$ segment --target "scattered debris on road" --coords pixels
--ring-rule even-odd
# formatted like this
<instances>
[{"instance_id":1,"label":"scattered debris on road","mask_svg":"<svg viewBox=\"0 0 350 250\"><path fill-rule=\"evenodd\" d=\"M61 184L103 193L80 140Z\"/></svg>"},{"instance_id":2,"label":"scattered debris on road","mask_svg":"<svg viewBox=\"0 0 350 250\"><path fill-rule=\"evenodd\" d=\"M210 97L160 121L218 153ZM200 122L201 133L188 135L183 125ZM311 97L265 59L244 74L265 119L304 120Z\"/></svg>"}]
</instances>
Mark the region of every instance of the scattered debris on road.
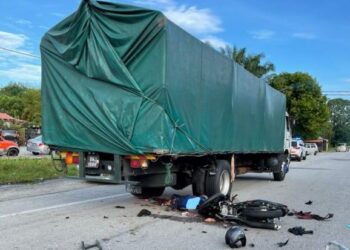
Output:
<instances>
[{"instance_id":1,"label":"scattered debris on road","mask_svg":"<svg viewBox=\"0 0 350 250\"><path fill-rule=\"evenodd\" d=\"M276 244L280 247L283 247L287 245L289 241L289 239L288 239L284 242L279 242Z\"/></svg>"},{"instance_id":2,"label":"scattered debris on road","mask_svg":"<svg viewBox=\"0 0 350 250\"><path fill-rule=\"evenodd\" d=\"M333 218L334 214L330 213L329 213L325 216L324 217L316 214L312 214L312 212L294 211L293 209L293 215L294 215L299 219L305 219L309 220L314 219L319 221L323 221L328 220L332 218Z\"/></svg>"},{"instance_id":3,"label":"scattered debris on road","mask_svg":"<svg viewBox=\"0 0 350 250\"><path fill-rule=\"evenodd\" d=\"M295 235L300 236L304 235L305 234L313 234L313 231L311 230L305 230L305 228L304 228L300 226L298 227L289 228L288 231L289 232Z\"/></svg>"},{"instance_id":4,"label":"scattered debris on road","mask_svg":"<svg viewBox=\"0 0 350 250\"><path fill-rule=\"evenodd\" d=\"M312 205L313 202L310 200L309 201L304 204L306 205Z\"/></svg>"},{"instance_id":5,"label":"scattered debris on road","mask_svg":"<svg viewBox=\"0 0 350 250\"><path fill-rule=\"evenodd\" d=\"M145 209L142 209L137 215L138 217L149 216L152 214L149 210Z\"/></svg>"},{"instance_id":6,"label":"scattered debris on road","mask_svg":"<svg viewBox=\"0 0 350 250\"><path fill-rule=\"evenodd\" d=\"M244 232L249 230L235 225L235 224L244 225L255 228L270 229L277 230L281 227L275 223L275 219L287 216L295 216L299 219L312 219L322 221L331 219L334 215L330 213L323 217L311 212L296 211L294 210L290 211L286 205L264 200L252 200L241 202L234 202L234 199L230 199L226 196L219 193L208 198L202 196L198 197L189 195L184 196L174 195L170 198L161 198L147 199L144 201L152 203L151 207L155 205L166 207L164 211L177 210L181 212L181 216L177 216L153 214L148 209L143 209L138 213L137 217L150 216L154 218L167 219L178 221L189 222L193 219L197 222L204 222L210 224L222 225L225 228L230 227L225 236L226 244L233 248L245 247L246 243ZM303 227L299 226L297 227L289 228L287 232L300 236L306 234L313 234L313 230L307 230ZM285 241L276 243L278 247L285 247L289 242L289 238ZM310 199L305 205L310 205L313 203ZM255 247L255 244L250 243L248 247ZM117 205L116 208L126 208ZM200 233L207 234L204 230ZM350 229L350 225L346 226Z\"/></svg>"},{"instance_id":7,"label":"scattered debris on road","mask_svg":"<svg viewBox=\"0 0 350 250\"><path fill-rule=\"evenodd\" d=\"M120 209L125 209L125 206L117 206L119 205L115 206L115 208Z\"/></svg>"},{"instance_id":8,"label":"scattered debris on road","mask_svg":"<svg viewBox=\"0 0 350 250\"><path fill-rule=\"evenodd\" d=\"M70 217L68 216L66 216L65 219L70 219Z\"/></svg>"},{"instance_id":9,"label":"scattered debris on road","mask_svg":"<svg viewBox=\"0 0 350 250\"><path fill-rule=\"evenodd\" d=\"M110 217L106 216L103 216L104 219L108 219Z\"/></svg>"},{"instance_id":10,"label":"scattered debris on road","mask_svg":"<svg viewBox=\"0 0 350 250\"><path fill-rule=\"evenodd\" d=\"M96 244L89 245L85 245L84 241L81 242L81 248L82 250L86 250L94 248L97 248L98 250L102 250L102 247L99 241L97 239L95 243Z\"/></svg>"},{"instance_id":11,"label":"scattered debris on road","mask_svg":"<svg viewBox=\"0 0 350 250\"><path fill-rule=\"evenodd\" d=\"M204 222L209 223L213 223L217 221L213 218L209 217L205 219Z\"/></svg>"}]
</instances>

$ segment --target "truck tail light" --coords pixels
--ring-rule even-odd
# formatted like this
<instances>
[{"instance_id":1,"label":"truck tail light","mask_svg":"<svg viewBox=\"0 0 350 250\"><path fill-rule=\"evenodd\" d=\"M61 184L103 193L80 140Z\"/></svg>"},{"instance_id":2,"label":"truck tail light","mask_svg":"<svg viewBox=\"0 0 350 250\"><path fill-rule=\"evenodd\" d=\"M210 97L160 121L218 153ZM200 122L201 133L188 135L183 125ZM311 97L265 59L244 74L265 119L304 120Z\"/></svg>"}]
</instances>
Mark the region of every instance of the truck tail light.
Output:
<instances>
[{"instance_id":1,"label":"truck tail light","mask_svg":"<svg viewBox=\"0 0 350 250\"><path fill-rule=\"evenodd\" d=\"M133 168L140 168L140 161L138 160L131 160L130 163L130 167Z\"/></svg>"},{"instance_id":2,"label":"truck tail light","mask_svg":"<svg viewBox=\"0 0 350 250\"><path fill-rule=\"evenodd\" d=\"M65 161L66 165L77 164L79 164L79 154L74 152L66 152L60 155L65 158Z\"/></svg>"},{"instance_id":3,"label":"truck tail light","mask_svg":"<svg viewBox=\"0 0 350 250\"><path fill-rule=\"evenodd\" d=\"M131 160L130 163L130 167L135 169L138 168L144 168L142 169L148 168L148 160L144 159L140 159L138 160Z\"/></svg>"},{"instance_id":4,"label":"truck tail light","mask_svg":"<svg viewBox=\"0 0 350 250\"><path fill-rule=\"evenodd\" d=\"M136 156L132 155L134 156L126 156L125 158L129 160L130 160L130 167L136 169L136 168L140 168L145 169L149 167L149 163L150 159L152 161L156 160L156 157L152 155L148 155Z\"/></svg>"},{"instance_id":5,"label":"truck tail light","mask_svg":"<svg viewBox=\"0 0 350 250\"><path fill-rule=\"evenodd\" d=\"M73 164L79 164L79 156L73 155Z\"/></svg>"},{"instance_id":6,"label":"truck tail light","mask_svg":"<svg viewBox=\"0 0 350 250\"><path fill-rule=\"evenodd\" d=\"M65 161L67 165L69 165L73 163L73 157L71 152L67 152L66 155Z\"/></svg>"}]
</instances>

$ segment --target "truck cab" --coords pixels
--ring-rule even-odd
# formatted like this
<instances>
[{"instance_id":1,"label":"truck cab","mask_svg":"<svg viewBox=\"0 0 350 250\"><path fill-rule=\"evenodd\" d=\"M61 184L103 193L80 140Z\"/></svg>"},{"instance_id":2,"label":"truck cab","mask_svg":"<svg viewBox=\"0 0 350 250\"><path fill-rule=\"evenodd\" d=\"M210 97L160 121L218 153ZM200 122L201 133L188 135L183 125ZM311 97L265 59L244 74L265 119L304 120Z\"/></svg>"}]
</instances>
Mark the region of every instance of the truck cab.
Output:
<instances>
[{"instance_id":1,"label":"truck cab","mask_svg":"<svg viewBox=\"0 0 350 250\"><path fill-rule=\"evenodd\" d=\"M284 151L290 153L289 151L290 151L292 140L292 136L290 122L290 118L288 113L286 112L285 132L284 147Z\"/></svg>"}]
</instances>

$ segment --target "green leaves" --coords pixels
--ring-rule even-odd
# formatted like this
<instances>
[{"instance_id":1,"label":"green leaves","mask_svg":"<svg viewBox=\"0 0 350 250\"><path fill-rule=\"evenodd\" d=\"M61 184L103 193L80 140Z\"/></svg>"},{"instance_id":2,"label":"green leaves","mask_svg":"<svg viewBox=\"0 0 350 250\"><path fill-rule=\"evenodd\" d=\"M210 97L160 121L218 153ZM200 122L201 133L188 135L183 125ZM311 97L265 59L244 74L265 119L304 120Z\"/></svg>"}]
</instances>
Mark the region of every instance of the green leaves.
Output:
<instances>
[{"instance_id":1,"label":"green leaves","mask_svg":"<svg viewBox=\"0 0 350 250\"><path fill-rule=\"evenodd\" d=\"M263 63L262 62L265 57L264 53L254 54L248 55L246 52L246 48L243 48L239 49L235 46L232 48L228 46L225 48L221 48L221 53L231 58L239 64L241 65L247 70L256 76L260 78L274 71L275 70L275 66L271 62L267 62Z\"/></svg>"},{"instance_id":2,"label":"green leaves","mask_svg":"<svg viewBox=\"0 0 350 250\"><path fill-rule=\"evenodd\" d=\"M0 90L0 112L4 112L7 113L15 118L28 121L32 123L39 124L41 123L41 113L40 90L36 89L25 88L22 84L18 83L10 83L5 87Z\"/></svg>"},{"instance_id":3,"label":"green leaves","mask_svg":"<svg viewBox=\"0 0 350 250\"><path fill-rule=\"evenodd\" d=\"M331 112L331 120L333 128L334 133L332 142L335 146L338 143L350 143L350 101L338 98L339 99L333 99L328 102L328 106Z\"/></svg>"},{"instance_id":4,"label":"green leaves","mask_svg":"<svg viewBox=\"0 0 350 250\"><path fill-rule=\"evenodd\" d=\"M285 94L287 99L287 109L292 120L294 120L293 133L294 136L300 136L307 139L315 138L329 134L329 130L330 126L329 121L330 114L326 97L322 95L321 89L316 80L306 73L298 72L294 73L281 73L270 78L270 82L271 86L279 90Z\"/></svg>"}]
</instances>

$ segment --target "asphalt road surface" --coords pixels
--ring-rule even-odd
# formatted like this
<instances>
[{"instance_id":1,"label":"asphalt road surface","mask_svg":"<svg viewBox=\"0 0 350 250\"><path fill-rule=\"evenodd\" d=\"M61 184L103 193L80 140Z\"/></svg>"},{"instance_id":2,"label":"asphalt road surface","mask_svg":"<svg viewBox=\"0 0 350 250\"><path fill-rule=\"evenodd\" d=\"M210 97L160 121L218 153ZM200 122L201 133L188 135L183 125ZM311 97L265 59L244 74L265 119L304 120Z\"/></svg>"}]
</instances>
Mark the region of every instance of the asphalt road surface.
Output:
<instances>
[{"instance_id":1,"label":"asphalt road surface","mask_svg":"<svg viewBox=\"0 0 350 250\"><path fill-rule=\"evenodd\" d=\"M46 157L48 155L33 155L32 152L27 151L27 150L26 146L21 146L19 147L20 151L18 156L21 157L36 158L42 157Z\"/></svg>"},{"instance_id":2,"label":"asphalt road surface","mask_svg":"<svg viewBox=\"0 0 350 250\"><path fill-rule=\"evenodd\" d=\"M5 186L0 186L0 249L81 249L81 241L92 245L97 239L105 249L230 249L225 245L224 238L226 230L222 224L210 224L194 220L176 211L166 211L165 207L152 205L150 201L137 199L126 193L123 186L94 184L72 179L60 179L37 184ZM291 209L309 211L323 216L329 213L334 213L334 217L329 221L302 220L288 216L281 219L280 223L282 227L279 231L247 228L246 235L249 244L253 243L256 249L280 249L276 244L290 239L288 244L282 249L324 249L328 241L336 241L350 248L350 229L346 226L350 224L350 153L324 153L300 162L292 162L290 172L284 182L273 182L270 174L249 174L241 176L236 180L235 189L240 201L248 199L266 199L288 205ZM314 231L314 235L295 236L288 232L288 227L301 226ZM137 212L146 207L156 215L169 215L174 216L169 218L137 217ZM168 188L164 196L168 197L176 191ZM191 193L189 188L180 192L185 195ZM310 206L303 204L310 200L314 201ZM125 209L114 207L125 205ZM253 248L247 244L246 249Z\"/></svg>"}]
</instances>

